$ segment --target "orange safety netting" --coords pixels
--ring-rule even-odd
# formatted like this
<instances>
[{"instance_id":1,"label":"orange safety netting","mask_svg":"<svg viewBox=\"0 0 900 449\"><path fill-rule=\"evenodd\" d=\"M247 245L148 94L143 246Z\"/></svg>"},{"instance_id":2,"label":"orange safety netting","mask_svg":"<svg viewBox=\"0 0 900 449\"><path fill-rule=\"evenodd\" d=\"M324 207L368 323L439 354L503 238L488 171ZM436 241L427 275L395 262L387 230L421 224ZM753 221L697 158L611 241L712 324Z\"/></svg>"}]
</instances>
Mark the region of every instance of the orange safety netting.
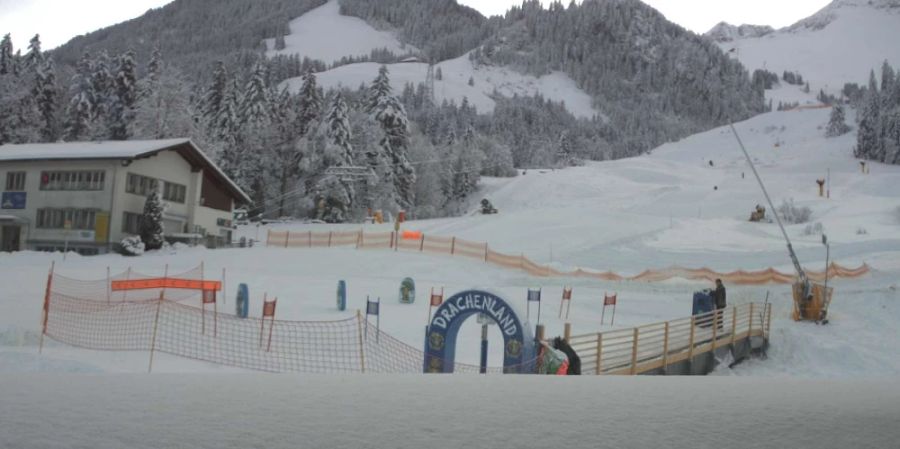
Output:
<instances>
[{"instance_id":1,"label":"orange safety netting","mask_svg":"<svg viewBox=\"0 0 900 449\"><path fill-rule=\"evenodd\" d=\"M418 239L409 239L406 230L397 238L397 233L333 232L312 232L270 231L267 237L267 246L291 248L349 246L366 249L391 249L466 256L505 268L521 270L533 276L548 277L579 277L610 281L626 281L660 282L675 278L712 281L716 279L739 285L760 285L769 283L790 284L795 280L796 274L779 272L773 268L757 271L738 270L733 272L722 273L706 268L694 269L679 267L645 271L633 276L626 276L609 271L601 272L579 268L573 271L561 271L549 266L537 264L524 256L504 254L490 249L487 243L466 241L455 237L433 236L417 232ZM870 267L866 264L854 269L844 267L832 262L828 268L828 278L857 278L869 273ZM812 281L822 282L826 276L825 272L807 271L807 275Z\"/></svg>"},{"instance_id":2,"label":"orange safety netting","mask_svg":"<svg viewBox=\"0 0 900 449\"><path fill-rule=\"evenodd\" d=\"M200 361L254 370L274 372L325 373L423 373L424 352L377 329L373 322L366 326L365 319L361 314L336 321L294 321L257 318L244 318L203 308L200 291L185 292L173 289L122 291L113 292L110 285L117 276L95 281L84 281L51 274L44 306L43 335L62 343L86 349L112 351L141 351L158 352ZM458 373L479 373L479 366L455 362L454 371ZM503 373L503 368L491 367L487 373ZM137 273L128 272L130 278L141 277ZM198 268L188 273L200 273Z\"/></svg>"}]
</instances>

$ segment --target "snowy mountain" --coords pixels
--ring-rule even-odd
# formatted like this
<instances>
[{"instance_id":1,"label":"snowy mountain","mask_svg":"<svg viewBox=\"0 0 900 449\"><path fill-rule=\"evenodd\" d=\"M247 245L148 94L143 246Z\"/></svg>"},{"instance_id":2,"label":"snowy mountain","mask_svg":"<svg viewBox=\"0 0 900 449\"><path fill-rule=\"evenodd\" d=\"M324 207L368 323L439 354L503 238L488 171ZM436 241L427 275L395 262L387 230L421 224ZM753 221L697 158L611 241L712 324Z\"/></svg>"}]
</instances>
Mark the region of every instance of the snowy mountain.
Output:
<instances>
[{"instance_id":1,"label":"snowy mountain","mask_svg":"<svg viewBox=\"0 0 900 449\"><path fill-rule=\"evenodd\" d=\"M749 25L746 24L738 26L732 25L725 22L720 22L704 35L718 42L728 42L742 38L753 38L765 36L775 31L771 26Z\"/></svg>"},{"instance_id":2,"label":"snowy mountain","mask_svg":"<svg viewBox=\"0 0 900 449\"><path fill-rule=\"evenodd\" d=\"M900 65L900 7L899 0L836 0L817 13L786 28L761 36L743 36L730 41L719 40L718 46L741 62L750 70L765 69L780 75L785 71L798 72L808 81L813 92L823 89L830 93L837 94L846 82L866 83L871 69L878 69L885 60L895 66Z\"/></svg>"}]
</instances>

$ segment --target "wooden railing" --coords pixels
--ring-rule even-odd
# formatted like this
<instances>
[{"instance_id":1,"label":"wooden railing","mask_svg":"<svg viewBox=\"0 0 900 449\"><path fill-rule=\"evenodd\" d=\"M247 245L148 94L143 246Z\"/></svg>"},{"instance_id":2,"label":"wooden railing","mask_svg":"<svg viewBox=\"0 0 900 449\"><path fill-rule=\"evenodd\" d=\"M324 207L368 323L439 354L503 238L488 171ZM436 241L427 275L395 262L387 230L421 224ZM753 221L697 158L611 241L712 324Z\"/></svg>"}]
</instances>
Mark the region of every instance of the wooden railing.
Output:
<instances>
[{"instance_id":1,"label":"wooden railing","mask_svg":"<svg viewBox=\"0 0 900 449\"><path fill-rule=\"evenodd\" d=\"M610 281L628 281L658 282L674 278L713 282L716 278L728 283L747 285L760 285L768 283L788 284L794 282L795 274L778 272L772 268L753 272L739 270L728 273L721 273L705 268L696 269L673 267L657 270L648 270L633 276L625 276L610 271L602 272L579 269L571 271L560 271L548 265L540 265L522 255L506 254L492 250L487 243L468 241L455 237L433 236L418 232L415 239L404 238L402 233L393 232L367 233L360 231L328 232L296 231L278 231L268 230L266 245L271 247L298 248L353 246L358 249L376 249L413 251L467 257L505 268L523 271L534 277L574 277ZM870 271L866 264L856 269L849 269L833 263L828 268L829 279L861 277ZM812 280L819 282L825 279L825 274L807 269L806 274Z\"/></svg>"},{"instance_id":2,"label":"wooden railing","mask_svg":"<svg viewBox=\"0 0 900 449\"><path fill-rule=\"evenodd\" d=\"M571 336L571 327L566 325L565 338L580 357L582 374L623 375L633 375L666 368L670 365L691 359L700 354L712 351L720 347L731 345L750 337L761 337L768 339L770 329L772 309L770 303L761 304L750 303L735 306L704 314L681 319L631 328Z\"/></svg>"}]
</instances>

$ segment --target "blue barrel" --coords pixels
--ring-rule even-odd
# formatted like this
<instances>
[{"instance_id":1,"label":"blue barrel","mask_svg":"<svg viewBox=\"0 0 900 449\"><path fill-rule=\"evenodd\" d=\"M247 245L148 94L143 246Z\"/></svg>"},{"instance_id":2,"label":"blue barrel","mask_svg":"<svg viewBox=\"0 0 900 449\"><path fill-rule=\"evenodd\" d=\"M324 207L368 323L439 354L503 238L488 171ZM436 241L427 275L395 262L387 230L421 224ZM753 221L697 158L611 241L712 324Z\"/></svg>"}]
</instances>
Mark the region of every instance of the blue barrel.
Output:
<instances>
[{"instance_id":1,"label":"blue barrel","mask_svg":"<svg viewBox=\"0 0 900 449\"><path fill-rule=\"evenodd\" d=\"M236 303L236 309L235 313L238 317L243 318L247 318L249 313L249 290L247 284L242 283L238 286Z\"/></svg>"},{"instance_id":2,"label":"blue barrel","mask_svg":"<svg viewBox=\"0 0 900 449\"><path fill-rule=\"evenodd\" d=\"M337 303L337 307L339 311L346 311L346 283L343 279L338 282L336 299Z\"/></svg>"}]
</instances>

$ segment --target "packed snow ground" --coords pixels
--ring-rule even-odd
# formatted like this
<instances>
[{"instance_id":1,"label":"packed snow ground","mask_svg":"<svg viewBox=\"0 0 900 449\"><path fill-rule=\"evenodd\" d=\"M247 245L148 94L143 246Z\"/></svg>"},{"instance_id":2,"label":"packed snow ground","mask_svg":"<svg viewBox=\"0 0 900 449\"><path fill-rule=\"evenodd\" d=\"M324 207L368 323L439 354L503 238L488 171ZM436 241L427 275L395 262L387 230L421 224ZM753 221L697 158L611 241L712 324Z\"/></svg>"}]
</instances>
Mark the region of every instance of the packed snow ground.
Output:
<instances>
[{"instance_id":1,"label":"packed snow ground","mask_svg":"<svg viewBox=\"0 0 900 449\"><path fill-rule=\"evenodd\" d=\"M658 446L661 441L672 448L800 448L830 449L895 447L900 434L896 425L900 410L900 390L892 379L884 382L780 379L560 377L334 376L286 376L252 375L183 376L166 375L68 376L63 383L57 375L8 375L0 385L2 407L13 411L0 420L0 447L120 449L125 448L389 448L645 448Z\"/></svg>"}]
</instances>

